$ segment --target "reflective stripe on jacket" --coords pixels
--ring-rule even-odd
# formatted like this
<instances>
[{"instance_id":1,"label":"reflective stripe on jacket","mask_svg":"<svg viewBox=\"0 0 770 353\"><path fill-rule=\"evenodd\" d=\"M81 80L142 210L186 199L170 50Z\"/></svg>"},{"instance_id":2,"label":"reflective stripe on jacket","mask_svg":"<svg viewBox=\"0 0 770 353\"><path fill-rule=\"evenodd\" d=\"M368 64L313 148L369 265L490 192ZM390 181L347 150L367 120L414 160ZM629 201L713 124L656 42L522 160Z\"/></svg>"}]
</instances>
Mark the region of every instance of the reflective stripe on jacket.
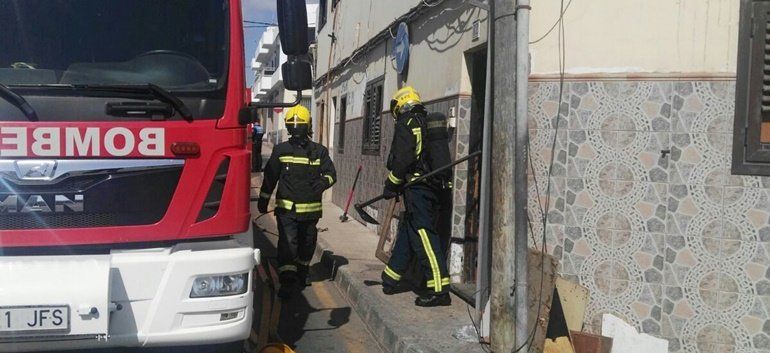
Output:
<instances>
[{"instance_id":1,"label":"reflective stripe on jacket","mask_svg":"<svg viewBox=\"0 0 770 353\"><path fill-rule=\"evenodd\" d=\"M415 179L424 173L419 163L423 154L423 129L420 122L419 113L414 113L398 120L396 124L387 164L387 169L390 171L387 177L386 184L389 187L397 187Z\"/></svg>"},{"instance_id":2,"label":"reflective stripe on jacket","mask_svg":"<svg viewBox=\"0 0 770 353\"><path fill-rule=\"evenodd\" d=\"M327 149L323 146L311 141L299 139L293 137L287 142L281 143L274 148L271 156L264 170L263 184L260 191L260 197L269 199L277 186L276 213L295 212L300 219L319 219L322 215L322 190L327 189L336 183L336 171Z\"/></svg>"}]
</instances>

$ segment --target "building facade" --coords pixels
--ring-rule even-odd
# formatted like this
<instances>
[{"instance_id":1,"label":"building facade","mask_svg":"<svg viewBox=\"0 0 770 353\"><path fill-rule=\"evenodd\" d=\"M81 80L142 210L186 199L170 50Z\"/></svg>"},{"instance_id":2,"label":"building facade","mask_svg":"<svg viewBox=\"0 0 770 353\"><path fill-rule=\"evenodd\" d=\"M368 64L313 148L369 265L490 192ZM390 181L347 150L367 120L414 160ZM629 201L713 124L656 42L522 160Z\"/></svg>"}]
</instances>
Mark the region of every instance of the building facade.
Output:
<instances>
[{"instance_id":1,"label":"building facade","mask_svg":"<svg viewBox=\"0 0 770 353\"><path fill-rule=\"evenodd\" d=\"M252 85L251 96L252 102L267 102L290 103L296 101L297 96L296 92L286 90L283 84L281 67L287 60L287 56L282 52L278 26L271 26L266 28L261 37L254 56L251 61L251 68L255 74L255 79ZM276 108L262 108L258 113L266 133L266 140L276 144L286 140L288 136L283 122L284 109ZM315 51L315 20L317 15L318 5L306 5L307 11L311 46L310 61ZM300 104L312 109L312 90L305 90Z\"/></svg>"},{"instance_id":2,"label":"building facade","mask_svg":"<svg viewBox=\"0 0 770 353\"><path fill-rule=\"evenodd\" d=\"M600 332L602 313L618 315L644 332L668 339L670 352L770 352L770 178L731 174L739 20L739 2L729 0L686 0L667 2L594 0L569 2L564 13L564 37L559 37L560 2L533 3L530 34L531 68L529 91L530 162L530 219L541 220L541 208L550 197L545 235L548 251L560 262L559 273L590 288L591 298L585 320L587 331ZM356 197L360 201L379 194L386 176L384 164L394 126L387 107L390 95L402 85L413 85L422 93L429 109L448 115L455 159L480 148L483 108L487 12L468 1L405 1L343 0L326 4L327 22L319 27L315 104L327 107L327 134L340 178L332 200L343 207L358 165L364 166ZM451 279L460 288L475 281L479 166L473 163L456 168L450 251ZM401 21L410 29L410 57L407 75L397 74L392 42ZM544 225L533 221L533 237L539 245ZM566 59L563 84L559 57ZM552 154L555 164L549 177L548 172ZM550 179L551 194L543 194ZM382 213L384 203L371 210Z\"/></svg>"}]
</instances>

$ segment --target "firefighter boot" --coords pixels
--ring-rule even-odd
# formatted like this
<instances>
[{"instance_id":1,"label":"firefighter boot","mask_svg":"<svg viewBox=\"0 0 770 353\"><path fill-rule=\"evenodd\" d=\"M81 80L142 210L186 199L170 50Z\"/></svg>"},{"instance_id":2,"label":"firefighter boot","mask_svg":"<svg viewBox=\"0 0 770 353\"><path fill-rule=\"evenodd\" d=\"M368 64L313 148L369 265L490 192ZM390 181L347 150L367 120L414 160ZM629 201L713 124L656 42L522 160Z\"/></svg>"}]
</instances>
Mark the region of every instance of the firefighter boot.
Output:
<instances>
[{"instance_id":1,"label":"firefighter boot","mask_svg":"<svg viewBox=\"0 0 770 353\"><path fill-rule=\"evenodd\" d=\"M296 292L298 288L298 283L296 273L292 272L282 273L279 275L280 283L280 288L278 292L278 297L285 300L290 299Z\"/></svg>"},{"instance_id":2,"label":"firefighter boot","mask_svg":"<svg viewBox=\"0 0 770 353\"><path fill-rule=\"evenodd\" d=\"M411 290L408 284L401 281L396 281L389 276L386 271L381 274L382 284L382 290L383 294L388 295L393 295L407 292Z\"/></svg>"},{"instance_id":3,"label":"firefighter boot","mask_svg":"<svg viewBox=\"0 0 770 353\"><path fill-rule=\"evenodd\" d=\"M298 286L301 290L312 285L312 281L310 276L309 273L309 267L307 266L302 265L298 266L297 278L297 282Z\"/></svg>"},{"instance_id":4,"label":"firefighter boot","mask_svg":"<svg viewBox=\"0 0 770 353\"><path fill-rule=\"evenodd\" d=\"M415 306L426 307L447 306L451 305L451 296L447 293L436 293L417 297L415 301Z\"/></svg>"}]
</instances>

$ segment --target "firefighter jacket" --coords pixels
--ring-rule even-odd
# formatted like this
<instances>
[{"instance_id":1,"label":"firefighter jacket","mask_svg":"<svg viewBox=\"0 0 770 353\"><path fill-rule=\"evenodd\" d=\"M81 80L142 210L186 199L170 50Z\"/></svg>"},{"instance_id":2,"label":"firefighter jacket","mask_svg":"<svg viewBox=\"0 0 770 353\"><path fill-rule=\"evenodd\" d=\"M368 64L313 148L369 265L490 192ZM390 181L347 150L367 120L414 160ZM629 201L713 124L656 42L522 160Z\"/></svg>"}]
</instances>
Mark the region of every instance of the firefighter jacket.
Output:
<instances>
[{"instance_id":1,"label":"firefighter jacket","mask_svg":"<svg viewBox=\"0 0 770 353\"><path fill-rule=\"evenodd\" d=\"M281 143L274 147L272 154L264 170L262 186L260 192L260 198L269 200L276 186L278 187L276 198L276 214L282 214L295 211L298 220L314 220L322 217L322 192L336 183L336 171L326 147L311 141L292 137L288 142Z\"/></svg>"},{"instance_id":2,"label":"firefighter jacket","mask_svg":"<svg viewBox=\"0 0 770 353\"><path fill-rule=\"evenodd\" d=\"M394 190L415 179L427 172L426 168L422 162L423 152L423 133L422 120L425 116L420 112L415 112L407 115L399 119L396 123L394 134L387 163L387 168L389 172L386 184L387 187Z\"/></svg>"}]
</instances>

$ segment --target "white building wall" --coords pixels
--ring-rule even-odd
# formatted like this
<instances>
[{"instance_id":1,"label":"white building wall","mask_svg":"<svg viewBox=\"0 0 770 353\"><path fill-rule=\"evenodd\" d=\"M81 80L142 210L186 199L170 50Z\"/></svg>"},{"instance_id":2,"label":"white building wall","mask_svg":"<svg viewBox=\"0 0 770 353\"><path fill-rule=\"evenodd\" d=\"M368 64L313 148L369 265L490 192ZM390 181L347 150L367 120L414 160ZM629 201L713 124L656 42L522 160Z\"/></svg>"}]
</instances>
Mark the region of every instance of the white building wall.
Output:
<instances>
[{"instance_id":1,"label":"white building wall","mask_svg":"<svg viewBox=\"0 0 770 353\"><path fill-rule=\"evenodd\" d=\"M623 74L634 73L657 74L680 73L701 75L734 74L736 69L739 1L733 0L574 0L565 2L570 4L565 13L567 72L573 74L619 73ZM531 46L532 62L532 73L537 75L558 73L558 39L556 29L547 38ZM560 9L560 1L535 0L532 4L531 19L531 37L533 41L543 36L558 20Z\"/></svg>"}]
</instances>

